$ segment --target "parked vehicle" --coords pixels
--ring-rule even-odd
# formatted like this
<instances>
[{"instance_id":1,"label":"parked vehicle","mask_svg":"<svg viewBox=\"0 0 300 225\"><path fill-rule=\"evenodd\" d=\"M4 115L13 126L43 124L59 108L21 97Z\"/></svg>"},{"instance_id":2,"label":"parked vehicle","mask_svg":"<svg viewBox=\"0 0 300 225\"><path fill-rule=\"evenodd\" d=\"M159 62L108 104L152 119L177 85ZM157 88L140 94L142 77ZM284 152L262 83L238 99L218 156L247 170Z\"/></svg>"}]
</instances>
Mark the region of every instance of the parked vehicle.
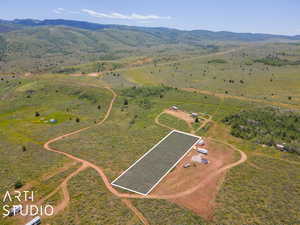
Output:
<instances>
[{"instance_id":1,"label":"parked vehicle","mask_svg":"<svg viewBox=\"0 0 300 225\"><path fill-rule=\"evenodd\" d=\"M208 154L208 150L202 148L198 148L197 151L199 153L201 153L207 155Z\"/></svg>"},{"instance_id":2,"label":"parked vehicle","mask_svg":"<svg viewBox=\"0 0 300 225\"><path fill-rule=\"evenodd\" d=\"M22 205L16 205L14 206L10 209L8 217L9 215L11 217L16 215L19 214L22 209Z\"/></svg>"},{"instance_id":3,"label":"parked vehicle","mask_svg":"<svg viewBox=\"0 0 300 225\"><path fill-rule=\"evenodd\" d=\"M208 164L209 162L207 159L203 158L202 159L202 163L204 164Z\"/></svg>"},{"instance_id":4,"label":"parked vehicle","mask_svg":"<svg viewBox=\"0 0 300 225\"><path fill-rule=\"evenodd\" d=\"M25 225L40 225L41 223L41 218L38 216L36 217L32 220Z\"/></svg>"}]
</instances>

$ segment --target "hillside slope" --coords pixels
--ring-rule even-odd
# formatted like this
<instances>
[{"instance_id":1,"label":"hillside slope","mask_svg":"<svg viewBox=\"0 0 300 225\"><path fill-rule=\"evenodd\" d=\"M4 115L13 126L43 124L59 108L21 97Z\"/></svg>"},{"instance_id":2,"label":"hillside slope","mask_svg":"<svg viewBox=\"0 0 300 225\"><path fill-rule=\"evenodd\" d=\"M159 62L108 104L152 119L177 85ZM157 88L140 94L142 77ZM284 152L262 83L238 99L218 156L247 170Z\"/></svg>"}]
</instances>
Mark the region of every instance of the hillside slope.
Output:
<instances>
[{"instance_id":1,"label":"hillside slope","mask_svg":"<svg viewBox=\"0 0 300 225\"><path fill-rule=\"evenodd\" d=\"M200 54L218 51L221 46L237 46L245 43L279 41L289 41L300 40L300 36L291 36L245 33L219 32L215 32L203 30L185 31L175 29L161 28L138 27L119 25L106 25L79 21L65 20L38 20L27 19L23 20L16 20L10 21L0 20L0 73L6 73L43 72L52 71L57 68L63 66L79 64L100 60L110 60L127 57L142 56L166 52L167 56L171 51L175 55L183 55L188 51Z\"/></svg>"},{"instance_id":2,"label":"hillside slope","mask_svg":"<svg viewBox=\"0 0 300 225\"><path fill-rule=\"evenodd\" d=\"M196 49L211 51L215 51L218 47L205 41L199 40L194 44L187 39L177 40L172 40L172 35L166 36L160 36L152 33L128 29L104 29L97 31L61 26L29 26L31 27L14 28L11 30L0 34L0 72L5 73L14 72L18 73L29 72L41 72L50 71L58 67L62 66L78 64L101 60L110 60L132 56L136 56L145 55L164 50L177 50L184 46Z\"/></svg>"},{"instance_id":3,"label":"hillside slope","mask_svg":"<svg viewBox=\"0 0 300 225\"><path fill-rule=\"evenodd\" d=\"M237 33L225 31L216 32L205 30L198 30L186 31L175 29L166 28L160 27L141 27L120 25L91 23L90 22L58 19L49 20L49 19L44 20L22 19L17 19L10 21L0 20L0 24L24 26L28 27L55 26L66 26L70 27L97 31L95 30L112 29L116 29L133 30L143 32L154 35L163 39L167 37L178 41L183 39L181 37L193 38L197 40L217 40L222 41L226 40L245 41L265 41L271 39L279 39L296 40L300 40L300 35L296 36L276 35L269 34L251 33Z\"/></svg>"}]
</instances>

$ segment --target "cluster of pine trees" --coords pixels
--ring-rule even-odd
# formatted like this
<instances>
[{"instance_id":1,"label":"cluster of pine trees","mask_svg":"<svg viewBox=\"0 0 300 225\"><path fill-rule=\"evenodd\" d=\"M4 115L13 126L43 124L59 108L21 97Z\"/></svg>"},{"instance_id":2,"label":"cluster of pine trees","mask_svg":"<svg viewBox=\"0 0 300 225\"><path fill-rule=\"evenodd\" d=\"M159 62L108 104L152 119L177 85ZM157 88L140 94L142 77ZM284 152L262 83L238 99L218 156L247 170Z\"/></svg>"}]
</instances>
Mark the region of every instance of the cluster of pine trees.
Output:
<instances>
[{"instance_id":1,"label":"cluster of pine trees","mask_svg":"<svg viewBox=\"0 0 300 225\"><path fill-rule=\"evenodd\" d=\"M282 59L277 56L267 56L267 57L259 59L256 59L254 62L262 63L266 65L274 66L278 66L295 65L299 65L300 63L300 61L291 61L286 59Z\"/></svg>"},{"instance_id":2,"label":"cluster of pine trees","mask_svg":"<svg viewBox=\"0 0 300 225\"><path fill-rule=\"evenodd\" d=\"M3 61L4 58L8 47L6 40L1 36L0 37L0 61Z\"/></svg>"},{"instance_id":3,"label":"cluster of pine trees","mask_svg":"<svg viewBox=\"0 0 300 225\"><path fill-rule=\"evenodd\" d=\"M237 137L253 141L258 144L264 144L269 146L284 145L286 151L293 152L300 154L300 113L295 111L285 110L278 108L270 107L265 108L259 108L241 112L237 114L226 117L223 122L231 126L231 134Z\"/></svg>"},{"instance_id":4,"label":"cluster of pine trees","mask_svg":"<svg viewBox=\"0 0 300 225\"><path fill-rule=\"evenodd\" d=\"M148 86L146 87L136 87L128 88L123 90L122 93L123 96L132 97L143 97L158 96L162 98L164 94L165 93L173 88L169 87L163 86Z\"/></svg>"}]
</instances>

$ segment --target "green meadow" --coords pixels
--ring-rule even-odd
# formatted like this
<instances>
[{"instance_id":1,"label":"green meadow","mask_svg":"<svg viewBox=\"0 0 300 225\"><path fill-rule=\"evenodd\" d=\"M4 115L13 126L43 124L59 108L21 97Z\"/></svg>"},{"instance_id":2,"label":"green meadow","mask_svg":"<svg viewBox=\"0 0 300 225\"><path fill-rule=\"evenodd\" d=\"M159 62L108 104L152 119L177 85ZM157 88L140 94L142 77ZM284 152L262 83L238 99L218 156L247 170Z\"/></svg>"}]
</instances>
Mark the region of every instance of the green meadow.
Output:
<instances>
[{"instance_id":1,"label":"green meadow","mask_svg":"<svg viewBox=\"0 0 300 225\"><path fill-rule=\"evenodd\" d=\"M40 198L50 193L70 174L78 168L80 164L75 164L47 180L43 180L43 176L51 171L55 172L72 161L63 156L44 150L43 144L53 138L92 125L90 129L53 143L52 147L86 160L100 166L111 182L170 131L154 122L157 116L167 108L174 105L188 112L197 112L206 118L212 117L212 121L196 134L213 138L231 144L245 152L248 157L247 161L227 172L216 199L216 206L213 221L207 221L188 210L164 200L132 200L133 205L147 218L151 225L244 224L299 224L300 156L294 153L280 152L274 148L232 136L230 126L224 124L223 120L242 111L271 106L280 106L282 110L299 110L300 96L300 85L299 66L295 63L300 57L300 46L287 43L274 44L266 43L234 46L234 51L216 54L205 52L205 56L188 52L182 46L179 50L186 54L171 58L176 51L166 55L144 54L143 57L151 57L153 61L140 65L130 65L140 57L133 56L103 61L85 60L76 65L69 64L54 69L52 73L27 76L19 75L0 75L0 176L0 194L13 189L18 180L24 185L32 184L30 189L37 191ZM97 173L90 168L81 172L70 180L68 187L71 199L67 208L56 216L46 219L45 224L102 224L106 225L119 224L138 225L142 224L121 200L108 191ZM169 115L164 114L159 117L159 123L184 131L190 131L185 122ZM103 119L112 98L112 93L103 87L111 86L118 95L107 120L100 126L92 126ZM19 224L17 219L0 217L0 224L9 225ZM61 201L63 194L59 191L47 201L53 205ZM103 72L99 77L88 77L85 73ZM68 73L82 73L82 76L70 76ZM194 130L202 124L193 124Z\"/></svg>"}]
</instances>

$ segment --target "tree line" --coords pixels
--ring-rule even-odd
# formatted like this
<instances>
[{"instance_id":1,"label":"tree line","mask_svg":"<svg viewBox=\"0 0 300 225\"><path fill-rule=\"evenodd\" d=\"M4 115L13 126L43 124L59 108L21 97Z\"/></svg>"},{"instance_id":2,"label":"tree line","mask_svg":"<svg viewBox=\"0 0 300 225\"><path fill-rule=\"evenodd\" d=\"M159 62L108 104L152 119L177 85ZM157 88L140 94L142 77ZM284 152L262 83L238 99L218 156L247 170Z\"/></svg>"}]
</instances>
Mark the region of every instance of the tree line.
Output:
<instances>
[{"instance_id":1,"label":"tree line","mask_svg":"<svg viewBox=\"0 0 300 225\"><path fill-rule=\"evenodd\" d=\"M241 112L227 117L222 122L231 126L231 135L244 139L252 141L258 144L263 144L271 146L283 145L285 150L291 152L295 152L300 154L300 114L299 112L272 107L265 108L259 108Z\"/></svg>"}]
</instances>

